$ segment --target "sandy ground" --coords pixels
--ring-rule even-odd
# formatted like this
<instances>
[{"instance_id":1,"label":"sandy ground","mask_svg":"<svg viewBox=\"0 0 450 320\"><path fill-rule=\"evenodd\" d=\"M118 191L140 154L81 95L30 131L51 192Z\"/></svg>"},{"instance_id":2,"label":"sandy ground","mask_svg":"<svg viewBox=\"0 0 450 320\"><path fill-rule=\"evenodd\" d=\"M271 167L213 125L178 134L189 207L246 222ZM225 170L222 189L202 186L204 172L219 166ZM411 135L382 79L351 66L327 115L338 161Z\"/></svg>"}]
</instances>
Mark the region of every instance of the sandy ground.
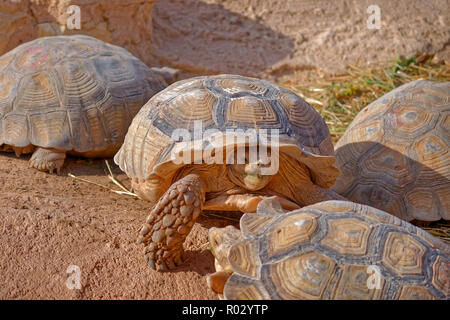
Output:
<instances>
[{"instance_id":1,"label":"sandy ground","mask_svg":"<svg viewBox=\"0 0 450 320\"><path fill-rule=\"evenodd\" d=\"M185 263L173 272L162 273L151 270L143 259L142 247L135 244L136 231L145 219L149 211L148 202L127 196L119 195L97 186L80 182L69 177L67 173L112 187L104 171L105 165L102 159L93 161L69 158L59 176L47 174L27 167L29 156L16 157L12 154L1 153L0 158L0 269L1 276L0 298L41 299L214 299L218 297L206 286L206 275L214 271L214 259L207 246L207 229L212 226L224 226L231 222L221 219L200 217L185 243ZM70 265L79 266L81 273L81 289L68 289L66 282L72 273L65 273ZM116 167L113 171L118 179L129 185L128 178Z\"/></svg>"}]
</instances>

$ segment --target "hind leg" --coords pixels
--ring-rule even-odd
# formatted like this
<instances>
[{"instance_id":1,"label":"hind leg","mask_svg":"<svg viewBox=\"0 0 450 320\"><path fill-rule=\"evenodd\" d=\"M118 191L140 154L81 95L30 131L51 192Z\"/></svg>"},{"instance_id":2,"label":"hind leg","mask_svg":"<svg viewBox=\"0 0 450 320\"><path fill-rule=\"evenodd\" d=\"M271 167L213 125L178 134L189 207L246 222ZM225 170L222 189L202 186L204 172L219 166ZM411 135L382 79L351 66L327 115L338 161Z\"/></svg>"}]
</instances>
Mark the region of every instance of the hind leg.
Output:
<instances>
[{"instance_id":1,"label":"hind leg","mask_svg":"<svg viewBox=\"0 0 450 320\"><path fill-rule=\"evenodd\" d=\"M52 174L56 168L56 170L59 175L60 169L63 165L64 161L66 157L66 152L57 151L52 149L41 148L37 148L32 155L29 161L29 166L37 169L43 171L48 171Z\"/></svg>"},{"instance_id":2,"label":"hind leg","mask_svg":"<svg viewBox=\"0 0 450 320\"><path fill-rule=\"evenodd\" d=\"M31 145L31 144L27 146L23 147L18 147L5 144L1 144L3 145L0 145L0 151L3 152L14 152L17 157L20 157L21 154L28 154L33 152L35 148L35 146Z\"/></svg>"}]
</instances>

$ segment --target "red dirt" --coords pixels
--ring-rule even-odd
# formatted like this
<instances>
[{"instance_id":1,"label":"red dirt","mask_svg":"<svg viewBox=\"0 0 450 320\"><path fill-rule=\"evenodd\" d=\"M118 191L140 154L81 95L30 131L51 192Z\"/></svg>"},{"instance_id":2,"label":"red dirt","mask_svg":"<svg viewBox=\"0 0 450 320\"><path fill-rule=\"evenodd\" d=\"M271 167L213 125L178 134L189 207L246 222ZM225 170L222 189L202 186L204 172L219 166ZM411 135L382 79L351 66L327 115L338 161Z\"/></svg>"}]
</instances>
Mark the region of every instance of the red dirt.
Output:
<instances>
[{"instance_id":1,"label":"red dirt","mask_svg":"<svg viewBox=\"0 0 450 320\"><path fill-rule=\"evenodd\" d=\"M227 226L227 220L200 217L185 243L185 263L172 272L157 272L148 267L143 257L143 246L135 244L136 231L142 224L149 212L149 203L129 196L116 194L98 186L81 182L70 177L67 173L118 189L115 185L109 184L103 160L86 160L69 158L59 176L45 173L27 167L29 156L16 157L12 154L0 153L0 164L0 267L3 281L0 290L0 299L212 299L218 298L206 285L206 275L214 271L214 260L207 244L207 233L209 226ZM81 289L68 289L66 282L70 275L66 270L71 265L78 265L81 271ZM116 177L128 186L130 181L116 166L113 170Z\"/></svg>"}]
</instances>

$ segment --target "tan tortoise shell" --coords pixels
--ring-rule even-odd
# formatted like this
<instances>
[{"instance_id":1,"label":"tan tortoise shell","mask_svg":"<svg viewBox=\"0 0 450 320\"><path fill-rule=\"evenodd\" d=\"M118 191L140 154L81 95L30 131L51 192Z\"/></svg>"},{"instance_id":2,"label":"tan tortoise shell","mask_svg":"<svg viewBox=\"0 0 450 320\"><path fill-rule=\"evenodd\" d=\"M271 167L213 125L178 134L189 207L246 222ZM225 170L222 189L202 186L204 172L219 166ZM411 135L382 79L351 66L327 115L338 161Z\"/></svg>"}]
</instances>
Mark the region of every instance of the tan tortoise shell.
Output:
<instances>
[{"instance_id":1,"label":"tan tortoise shell","mask_svg":"<svg viewBox=\"0 0 450 320\"><path fill-rule=\"evenodd\" d=\"M442 218L449 221L450 187L450 157L449 153L450 133L450 82L437 82L418 80L403 85L385 95L367 106L357 115L336 146L337 165L343 171L333 187L335 191L353 201L366 204L388 212L408 221L415 220L434 221Z\"/></svg>"},{"instance_id":2,"label":"tan tortoise shell","mask_svg":"<svg viewBox=\"0 0 450 320\"><path fill-rule=\"evenodd\" d=\"M224 133L228 129L278 129L280 136L280 151L285 152L308 166L311 170L313 181L317 184L328 188L334 183L339 173L335 165L334 151L328 128L323 120L313 107L291 91L277 86L267 81L235 75L202 76L176 82L154 96L140 111L134 119L127 134L123 145L115 157L115 162L132 178L148 179L152 173L169 180L180 165L172 164L170 153L176 143L171 137L174 129L181 128L193 131L195 121L201 121L203 129L216 129Z\"/></svg>"},{"instance_id":3,"label":"tan tortoise shell","mask_svg":"<svg viewBox=\"0 0 450 320\"><path fill-rule=\"evenodd\" d=\"M244 240L233 245L228 253L228 257L233 273L226 283L224 289L224 299L448 299L450 278L450 246L411 224L387 213L375 208L346 201L326 201L281 214L273 209L278 204L269 198L260 203L257 214L246 214L241 218L240 227Z\"/></svg>"},{"instance_id":4,"label":"tan tortoise shell","mask_svg":"<svg viewBox=\"0 0 450 320\"><path fill-rule=\"evenodd\" d=\"M124 49L91 37L80 35L39 38L21 45L0 57L0 145L4 144L20 147L32 145L79 153L87 153L105 156L102 152L106 150L112 156L121 145L130 123L137 112L155 93L165 88L167 84L155 74L142 62Z\"/></svg>"}]
</instances>

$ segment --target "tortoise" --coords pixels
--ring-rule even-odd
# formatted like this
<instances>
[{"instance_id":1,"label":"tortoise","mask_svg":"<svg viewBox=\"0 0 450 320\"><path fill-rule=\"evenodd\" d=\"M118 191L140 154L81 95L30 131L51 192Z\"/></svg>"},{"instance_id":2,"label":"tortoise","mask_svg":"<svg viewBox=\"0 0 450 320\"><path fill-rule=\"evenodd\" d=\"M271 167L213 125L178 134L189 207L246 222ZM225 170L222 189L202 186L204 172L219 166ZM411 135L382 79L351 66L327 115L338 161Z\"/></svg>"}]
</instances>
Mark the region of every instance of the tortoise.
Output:
<instances>
[{"instance_id":1,"label":"tortoise","mask_svg":"<svg viewBox=\"0 0 450 320\"><path fill-rule=\"evenodd\" d=\"M122 144L129 125L140 108L157 92L168 86L164 79L167 75L167 70L153 71L126 50L91 37L82 35L72 36L56 36L39 38L21 45L0 57L0 151L15 152L18 157L23 153L33 153L29 162L29 166L45 171L59 171L63 164L67 154L89 157L112 157Z\"/></svg>"},{"instance_id":2,"label":"tortoise","mask_svg":"<svg viewBox=\"0 0 450 320\"><path fill-rule=\"evenodd\" d=\"M421 229L388 213L372 207L348 201L334 200L321 202L286 213L277 200L265 199L259 203L257 213L245 213L240 220L240 230L232 226L209 229L209 241L215 258L216 272L207 276L208 283L211 289L225 299L277 299L287 300L320 299L352 300L381 299L449 299L450 267L450 246Z\"/></svg>"},{"instance_id":3,"label":"tortoise","mask_svg":"<svg viewBox=\"0 0 450 320\"><path fill-rule=\"evenodd\" d=\"M450 126L450 82L437 82L422 80L416 80L405 84L393 90L367 106L357 115L336 146L337 165L342 172L332 189L350 200L372 206L395 215L404 220L422 224L426 221L449 220L450 182L449 130Z\"/></svg>"},{"instance_id":4,"label":"tortoise","mask_svg":"<svg viewBox=\"0 0 450 320\"><path fill-rule=\"evenodd\" d=\"M308 103L291 91L264 80L236 75L224 74L220 75L196 77L176 82L152 97L133 119L122 146L114 158L116 164L131 178L132 188L139 196L152 204L151 211L139 232L137 242L145 245L145 258L152 269L163 270L174 268L182 262L182 250L184 241L202 210L254 212L258 202L269 196L276 196L286 209L292 209L320 201L344 198L329 189L340 172L335 166L334 150L328 128L322 118ZM255 153L255 146L260 153L259 159ZM189 136L181 136L180 130ZM267 157L262 156L265 149Z\"/></svg>"}]
</instances>

